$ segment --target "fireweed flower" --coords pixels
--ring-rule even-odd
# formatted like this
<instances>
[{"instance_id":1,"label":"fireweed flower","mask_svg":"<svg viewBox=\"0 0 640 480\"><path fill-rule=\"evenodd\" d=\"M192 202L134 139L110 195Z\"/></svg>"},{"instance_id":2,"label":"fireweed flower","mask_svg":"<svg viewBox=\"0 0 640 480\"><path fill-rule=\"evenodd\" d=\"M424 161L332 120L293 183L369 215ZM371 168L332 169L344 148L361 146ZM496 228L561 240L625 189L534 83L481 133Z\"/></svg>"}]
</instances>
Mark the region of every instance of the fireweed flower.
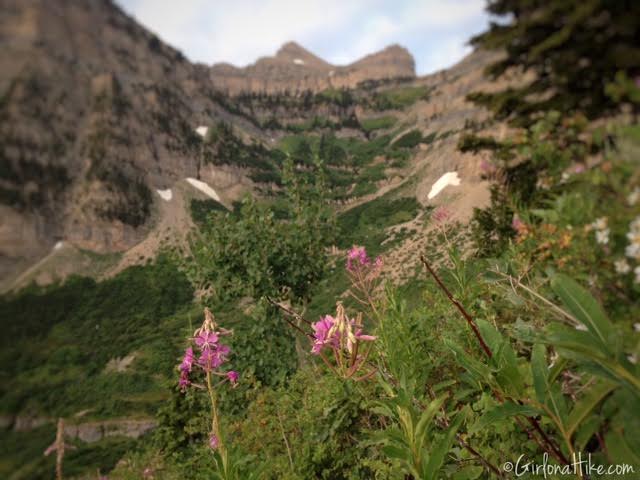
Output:
<instances>
[{"instance_id":1,"label":"fireweed flower","mask_svg":"<svg viewBox=\"0 0 640 480\"><path fill-rule=\"evenodd\" d=\"M448 220L451 216L451 212L445 207L443 206L439 206L433 211L432 216L433 220L437 222L438 223L443 223Z\"/></svg>"},{"instance_id":2,"label":"fireweed flower","mask_svg":"<svg viewBox=\"0 0 640 480\"><path fill-rule=\"evenodd\" d=\"M363 342L372 342L376 340L375 336L363 334L361 313L354 319L350 319L346 314L343 305L339 301L335 318L328 315L312 325L314 330L314 340L311 352L320 356L329 367L342 378L352 378L359 380L367 378L376 371L370 368L368 372L363 372L370 351L370 347L363 353L359 346ZM333 364L324 356L325 352L332 354L334 360ZM360 372L360 377L355 376Z\"/></svg>"},{"instance_id":3,"label":"fireweed flower","mask_svg":"<svg viewBox=\"0 0 640 480\"><path fill-rule=\"evenodd\" d=\"M179 385L183 391L192 385L196 387L206 389L211 403L212 420L209 444L212 450L223 449L221 439L217 405L217 395L216 388L228 380L234 387L237 383L239 376L236 371L225 372L220 369L228 360L230 352L230 346L220 343L222 337L232 334L231 331L218 327L211 312L206 307L204 311L205 317L202 325L194 333L192 338L193 346L189 346L185 351L184 355L179 367L180 372ZM204 374L205 386L191 382L190 376L195 374L197 369L200 375ZM221 381L214 385L213 381L214 377L222 377Z\"/></svg>"},{"instance_id":4,"label":"fireweed flower","mask_svg":"<svg viewBox=\"0 0 640 480\"><path fill-rule=\"evenodd\" d=\"M314 343L311 352L318 355L323 348L330 343L336 343L337 338L330 337L329 334L335 322L334 318L328 315L327 315L319 321L313 324L312 327L314 330Z\"/></svg>"},{"instance_id":5,"label":"fireweed flower","mask_svg":"<svg viewBox=\"0 0 640 480\"><path fill-rule=\"evenodd\" d=\"M380 278L384 265L382 258L378 256L372 261L367 254L365 247L357 246L353 246L351 250L347 254L346 269L351 281L352 287L349 292L351 296L364 305L368 305L375 310L375 307L372 295L379 283Z\"/></svg>"},{"instance_id":6,"label":"fireweed flower","mask_svg":"<svg viewBox=\"0 0 640 480\"><path fill-rule=\"evenodd\" d=\"M215 332L209 331L202 331L194 338L195 344L201 349L211 348L215 348L218 341L218 336Z\"/></svg>"},{"instance_id":7,"label":"fireweed flower","mask_svg":"<svg viewBox=\"0 0 640 480\"><path fill-rule=\"evenodd\" d=\"M235 386L237 384L239 376L238 372L234 371L228 371L226 375L231 384Z\"/></svg>"},{"instance_id":8,"label":"fireweed flower","mask_svg":"<svg viewBox=\"0 0 640 480\"><path fill-rule=\"evenodd\" d=\"M364 247L353 246L351 250L348 252L347 257L346 267L348 271L354 271L356 268L369 265L371 263L369 258Z\"/></svg>"}]
</instances>

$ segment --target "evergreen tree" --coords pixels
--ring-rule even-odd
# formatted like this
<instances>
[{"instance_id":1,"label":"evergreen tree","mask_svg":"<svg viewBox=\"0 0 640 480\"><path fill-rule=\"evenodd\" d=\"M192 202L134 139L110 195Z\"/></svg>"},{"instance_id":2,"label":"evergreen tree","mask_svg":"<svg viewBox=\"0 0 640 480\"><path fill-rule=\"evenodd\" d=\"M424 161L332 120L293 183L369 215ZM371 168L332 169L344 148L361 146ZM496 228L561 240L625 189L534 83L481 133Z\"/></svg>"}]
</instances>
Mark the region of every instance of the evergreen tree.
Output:
<instances>
[{"instance_id":1,"label":"evergreen tree","mask_svg":"<svg viewBox=\"0 0 640 480\"><path fill-rule=\"evenodd\" d=\"M473 93L468 98L492 109L498 119L509 119L516 125L525 126L534 122L538 112L552 109L565 112L582 111L591 119L614 109L615 103L605 91L606 86L613 81L617 72L623 72L633 79L640 75L640 2L632 0L489 0L487 10L492 14L505 18L507 22L492 22L488 31L472 39L473 44L484 48L504 51L506 55L487 69L487 73L496 79L512 67L535 72L535 79L524 87L510 88L493 94Z\"/></svg>"}]
</instances>

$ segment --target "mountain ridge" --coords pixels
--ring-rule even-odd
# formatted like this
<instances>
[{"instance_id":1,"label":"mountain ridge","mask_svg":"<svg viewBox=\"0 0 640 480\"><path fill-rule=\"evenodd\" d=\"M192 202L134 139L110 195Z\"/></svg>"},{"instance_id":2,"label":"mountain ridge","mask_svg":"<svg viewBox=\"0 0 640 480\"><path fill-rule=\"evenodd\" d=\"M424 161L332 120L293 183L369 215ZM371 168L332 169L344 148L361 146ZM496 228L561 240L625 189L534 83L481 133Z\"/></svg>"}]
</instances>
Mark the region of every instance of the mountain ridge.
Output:
<instances>
[{"instance_id":1,"label":"mountain ridge","mask_svg":"<svg viewBox=\"0 0 640 480\"><path fill-rule=\"evenodd\" d=\"M287 42L272 56L261 57L255 62L245 67L238 67L228 63L220 63L210 66L210 79L215 86L229 95L236 95L249 92L270 94L288 92L295 94L307 91L317 92L331 88L355 88L364 81L368 81L416 78L415 61L407 49L397 44L391 45L379 51L365 56L347 65L332 65L309 51L295 42Z\"/></svg>"}]
</instances>

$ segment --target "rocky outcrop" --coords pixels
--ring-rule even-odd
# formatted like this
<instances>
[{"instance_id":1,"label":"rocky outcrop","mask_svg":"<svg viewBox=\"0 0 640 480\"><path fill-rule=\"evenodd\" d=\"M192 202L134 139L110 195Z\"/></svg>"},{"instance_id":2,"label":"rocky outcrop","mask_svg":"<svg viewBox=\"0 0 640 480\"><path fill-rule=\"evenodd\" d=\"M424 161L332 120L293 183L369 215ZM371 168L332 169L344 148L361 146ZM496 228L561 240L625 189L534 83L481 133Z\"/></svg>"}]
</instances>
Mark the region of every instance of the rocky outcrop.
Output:
<instances>
[{"instance_id":1,"label":"rocky outcrop","mask_svg":"<svg viewBox=\"0 0 640 480\"><path fill-rule=\"evenodd\" d=\"M273 57L264 57L246 68L239 68L229 64L217 64L210 68L210 78L215 87L231 95L236 95L244 92L263 93L269 94L287 92L294 94L307 91L317 92L331 88L353 88L362 82L369 80L380 80L415 77L415 65L413 57L404 47L393 45L377 53L368 56L347 66L334 66L319 58L294 42L286 43Z\"/></svg>"},{"instance_id":2,"label":"rocky outcrop","mask_svg":"<svg viewBox=\"0 0 640 480\"><path fill-rule=\"evenodd\" d=\"M157 422L152 419L128 419L118 419L99 421L92 421L81 423L65 423L64 433L67 438L72 439L78 439L87 443L91 443L99 441L106 437L118 436L122 436L130 438L137 438L153 429L157 426ZM54 424L55 420L51 418L31 416L0 416L0 428L11 428L17 432L24 432L33 430L48 424Z\"/></svg>"},{"instance_id":3,"label":"rocky outcrop","mask_svg":"<svg viewBox=\"0 0 640 480\"><path fill-rule=\"evenodd\" d=\"M137 438L156 427L157 422L153 420L111 420L113 421L90 422L73 425L69 424L65 426L65 436L72 439L76 438L87 443L91 443L99 441L106 437L117 436L124 436L130 438Z\"/></svg>"}]
</instances>

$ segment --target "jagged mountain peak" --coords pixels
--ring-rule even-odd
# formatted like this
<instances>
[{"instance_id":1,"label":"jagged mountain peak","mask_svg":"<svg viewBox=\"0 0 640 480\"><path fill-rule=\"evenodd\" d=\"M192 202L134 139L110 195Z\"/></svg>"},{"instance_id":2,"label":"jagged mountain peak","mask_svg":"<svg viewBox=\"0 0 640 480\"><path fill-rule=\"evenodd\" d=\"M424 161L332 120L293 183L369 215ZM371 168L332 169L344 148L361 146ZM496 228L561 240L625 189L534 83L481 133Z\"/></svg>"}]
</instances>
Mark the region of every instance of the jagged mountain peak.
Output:
<instances>
[{"instance_id":1,"label":"jagged mountain peak","mask_svg":"<svg viewBox=\"0 0 640 480\"><path fill-rule=\"evenodd\" d=\"M363 81L399 78L415 78L415 61L407 49L396 44L391 45L380 51L366 56L348 65L342 66L332 65L309 51L295 42L287 42L273 56L263 57L253 64L243 68L232 67L229 63L214 64L211 69L211 80L216 87L230 94L238 94L244 92L264 92L269 93L284 92L319 91L329 88L353 88Z\"/></svg>"}]
</instances>

